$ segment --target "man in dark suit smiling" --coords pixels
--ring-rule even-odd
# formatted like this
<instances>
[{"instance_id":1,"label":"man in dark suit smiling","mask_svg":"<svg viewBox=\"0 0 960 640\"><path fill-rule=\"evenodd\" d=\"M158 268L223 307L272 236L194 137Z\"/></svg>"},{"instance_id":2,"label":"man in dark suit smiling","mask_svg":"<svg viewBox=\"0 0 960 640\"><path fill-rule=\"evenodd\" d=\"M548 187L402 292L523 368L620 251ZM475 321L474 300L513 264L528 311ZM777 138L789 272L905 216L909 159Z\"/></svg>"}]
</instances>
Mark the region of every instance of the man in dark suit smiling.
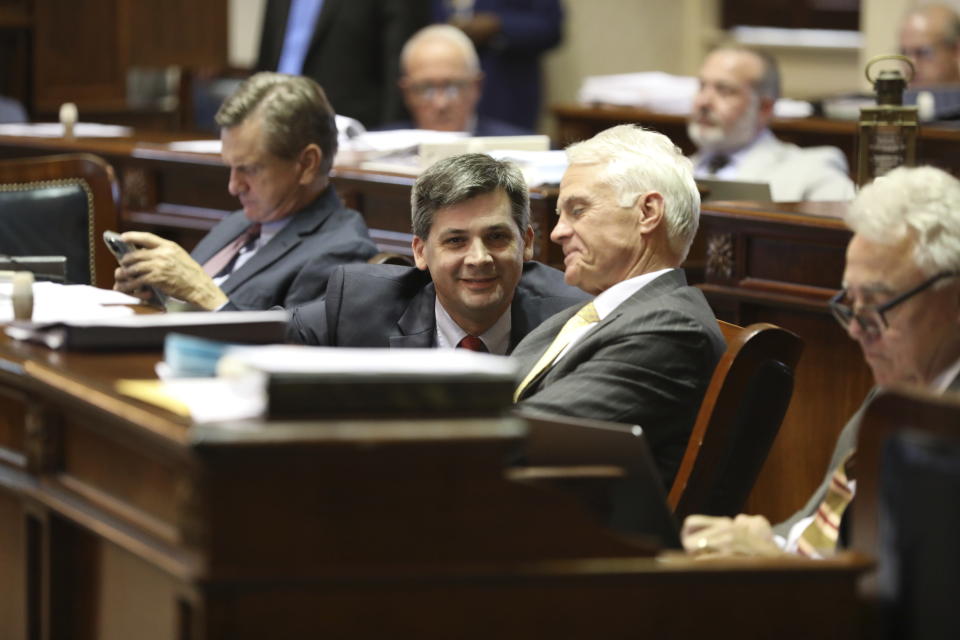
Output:
<instances>
[{"instance_id":1,"label":"man in dark suit smiling","mask_svg":"<svg viewBox=\"0 0 960 640\"><path fill-rule=\"evenodd\" d=\"M467 154L438 161L418 178L412 190L413 250L417 268L388 265L347 265L333 274L325 299L294 310L290 337L293 341L317 345L365 347L461 347L501 354L509 353L522 337L549 316L589 297L580 290L564 284L562 272L529 260L533 253L533 230L529 225L529 199L527 187L517 166L480 154Z\"/></svg>"}]
</instances>

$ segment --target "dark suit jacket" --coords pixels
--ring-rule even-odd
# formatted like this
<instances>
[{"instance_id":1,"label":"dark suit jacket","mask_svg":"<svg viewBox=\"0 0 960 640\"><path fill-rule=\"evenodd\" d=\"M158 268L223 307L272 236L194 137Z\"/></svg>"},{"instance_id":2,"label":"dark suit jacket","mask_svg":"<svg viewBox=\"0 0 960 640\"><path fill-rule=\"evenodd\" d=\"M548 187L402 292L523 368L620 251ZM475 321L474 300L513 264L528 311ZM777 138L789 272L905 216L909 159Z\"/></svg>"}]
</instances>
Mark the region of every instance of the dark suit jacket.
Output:
<instances>
[{"instance_id":1,"label":"dark suit jacket","mask_svg":"<svg viewBox=\"0 0 960 640\"><path fill-rule=\"evenodd\" d=\"M361 215L344 207L331 185L316 200L294 215L289 223L251 258L221 284L221 288L229 298L228 309L261 310L277 306L294 306L323 296L331 270L343 263L365 261L378 251L370 237ZM201 265L244 231L251 223L240 210L226 217L201 240L190 255Z\"/></svg>"},{"instance_id":2,"label":"dark suit jacket","mask_svg":"<svg viewBox=\"0 0 960 640\"><path fill-rule=\"evenodd\" d=\"M553 366L531 382L519 399L519 406L551 413L640 425L643 429L666 486L670 487L683 454L704 393L716 365L726 348L716 320L702 293L696 288L687 286L683 271L675 269L653 280L625 301L580 340ZM524 339L511 356L518 362L520 379L526 376L576 309L569 309L549 319Z\"/></svg>"},{"instance_id":3,"label":"dark suit jacket","mask_svg":"<svg viewBox=\"0 0 960 640\"><path fill-rule=\"evenodd\" d=\"M399 73L399 57L402 46L413 33L428 22L429 8L423 0L324 0L304 62L302 74L316 80L324 89L336 113L359 119L368 129L406 115L397 84ZM268 0L264 17L257 69L275 71L281 55L291 0Z\"/></svg>"},{"instance_id":4,"label":"dark suit jacket","mask_svg":"<svg viewBox=\"0 0 960 640\"><path fill-rule=\"evenodd\" d=\"M481 116L478 116L474 130L470 133L476 137L532 135L534 132L503 121ZM379 128L381 130L417 129L416 123L409 120L391 122Z\"/></svg>"},{"instance_id":5,"label":"dark suit jacket","mask_svg":"<svg viewBox=\"0 0 960 640\"><path fill-rule=\"evenodd\" d=\"M428 272L411 267L366 264L341 266L331 276L326 298L294 309L288 332L289 341L313 345L355 347L428 348L436 346L435 289ZM526 262L511 307L511 349L528 333L553 313L589 299L588 295L576 288L564 284L562 272L535 262Z\"/></svg>"}]
</instances>

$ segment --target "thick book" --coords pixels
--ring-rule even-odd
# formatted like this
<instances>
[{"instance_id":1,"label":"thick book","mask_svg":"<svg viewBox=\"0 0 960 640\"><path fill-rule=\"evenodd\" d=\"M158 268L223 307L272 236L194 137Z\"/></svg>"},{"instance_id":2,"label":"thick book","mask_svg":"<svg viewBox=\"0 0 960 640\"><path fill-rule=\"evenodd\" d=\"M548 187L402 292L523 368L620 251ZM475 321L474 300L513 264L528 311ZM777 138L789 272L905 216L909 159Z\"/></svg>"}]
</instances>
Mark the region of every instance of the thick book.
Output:
<instances>
[{"instance_id":1,"label":"thick book","mask_svg":"<svg viewBox=\"0 0 960 640\"><path fill-rule=\"evenodd\" d=\"M291 346L272 346L230 349L220 365L220 375L242 374L255 371L262 376L267 400L266 416L271 419L297 419L351 417L397 418L402 417L473 417L501 415L512 406L512 395L516 382L515 364L506 357L451 349L358 349Z\"/></svg>"},{"instance_id":2,"label":"thick book","mask_svg":"<svg viewBox=\"0 0 960 640\"><path fill-rule=\"evenodd\" d=\"M7 335L15 339L41 343L53 349L90 350L147 349L161 348L168 333L178 333L224 341L253 344L284 343L288 314L282 310L265 311L203 312L185 312L146 314L104 319L48 322L16 321L9 323L6 328Z\"/></svg>"}]
</instances>

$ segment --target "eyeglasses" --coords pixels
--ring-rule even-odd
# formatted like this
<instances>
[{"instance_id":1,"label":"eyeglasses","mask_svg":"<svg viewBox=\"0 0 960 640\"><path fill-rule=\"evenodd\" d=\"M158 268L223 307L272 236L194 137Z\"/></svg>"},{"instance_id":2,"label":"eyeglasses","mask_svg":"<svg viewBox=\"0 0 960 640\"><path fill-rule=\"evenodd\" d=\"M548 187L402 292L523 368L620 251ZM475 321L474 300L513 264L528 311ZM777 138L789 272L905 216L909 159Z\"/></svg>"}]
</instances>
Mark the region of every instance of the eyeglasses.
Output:
<instances>
[{"instance_id":1,"label":"eyeglasses","mask_svg":"<svg viewBox=\"0 0 960 640\"><path fill-rule=\"evenodd\" d=\"M849 305L842 302L848 294L846 289L840 291L827 303L834 317L845 329L849 328L850 323L855 319L863 332L870 337L876 337L889 327L885 318L885 313L928 288L941 279L957 276L960 272L952 271L945 271L935 275L913 288L899 295L880 305L864 307L856 311Z\"/></svg>"},{"instance_id":2,"label":"eyeglasses","mask_svg":"<svg viewBox=\"0 0 960 640\"><path fill-rule=\"evenodd\" d=\"M422 101L431 101L442 95L447 100L459 99L471 82L470 80L452 80L450 81L415 83L409 84L405 88L412 93L415 98Z\"/></svg>"}]
</instances>

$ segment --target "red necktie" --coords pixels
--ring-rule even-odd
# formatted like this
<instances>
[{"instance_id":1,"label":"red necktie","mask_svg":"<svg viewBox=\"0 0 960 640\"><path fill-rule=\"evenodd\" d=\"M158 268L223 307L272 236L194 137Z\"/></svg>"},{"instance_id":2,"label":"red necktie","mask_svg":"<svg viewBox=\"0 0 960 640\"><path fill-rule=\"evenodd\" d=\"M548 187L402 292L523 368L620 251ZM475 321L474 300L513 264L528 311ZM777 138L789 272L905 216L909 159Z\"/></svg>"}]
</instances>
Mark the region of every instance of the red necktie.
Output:
<instances>
[{"instance_id":1,"label":"red necktie","mask_svg":"<svg viewBox=\"0 0 960 640\"><path fill-rule=\"evenodd\" d=\"M462 348L478 352L488 353L489 351L481 339L472 335L467 335L458 343L457 348Z\"/></svg>"},{"instance_id":2,"label":"red necktie","mask_svg":"<svg viewBox=\"0 0 960 640\"><path fill-rule=\"evenodd\" d=\"M203 265L204 272L212 278L220 274L232 263L240 252L242 248L254 241L260 236L260 224L256 223L249 226L245 231L215 254L207 261Z\"/></svg>"}]
</instances>

